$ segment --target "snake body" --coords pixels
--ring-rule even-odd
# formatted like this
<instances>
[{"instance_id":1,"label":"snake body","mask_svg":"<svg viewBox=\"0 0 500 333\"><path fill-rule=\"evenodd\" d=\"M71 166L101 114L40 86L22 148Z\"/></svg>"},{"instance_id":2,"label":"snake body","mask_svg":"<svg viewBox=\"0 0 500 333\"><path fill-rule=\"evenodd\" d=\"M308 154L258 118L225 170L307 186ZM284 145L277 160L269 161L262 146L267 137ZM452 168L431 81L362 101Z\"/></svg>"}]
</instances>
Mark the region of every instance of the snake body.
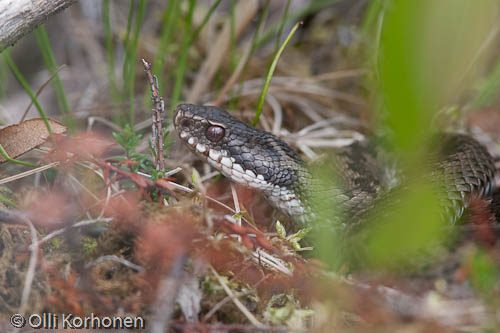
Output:
<instances>
[{"instance_id":1,"label":"snake body","mask_svg":"<svg viewBox=\"0 0 500 333\"><path fill-rule=\"evenodd\" d=\"M316 187L312 173L297 153L283 141L271 133L249 126L218 107L181 104L176 107L173 123L180 138L189 148L228 178L236 183L261 190L274 206L297 222L307 224L311 211L309 197L310 189ZM444 134L441 138L436 159L432 163L431 178L442 177L442 206L454 222L461 215L473 197L491 194L495 171L494 163L486 148L470 136L459 134ZM356 142L338 151L332 165L341 182L338 188L331 189L327 194L335 197L335 201L341 204L348 217L352 218L374 205L376 200L385 192L382 178L384 172L373 152L365 143Z\"/></svg>"}]
</instances>

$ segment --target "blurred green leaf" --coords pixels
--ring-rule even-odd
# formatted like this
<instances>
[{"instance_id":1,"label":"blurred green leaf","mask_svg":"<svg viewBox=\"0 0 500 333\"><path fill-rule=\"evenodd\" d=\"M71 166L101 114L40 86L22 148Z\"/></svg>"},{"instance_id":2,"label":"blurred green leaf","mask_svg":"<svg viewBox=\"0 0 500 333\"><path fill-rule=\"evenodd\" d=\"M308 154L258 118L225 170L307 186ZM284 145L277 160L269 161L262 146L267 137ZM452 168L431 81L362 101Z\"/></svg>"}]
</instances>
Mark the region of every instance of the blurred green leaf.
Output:
<instances>
[{"instance_id":1,"label":"blurred green leaf","mask_svg":"<svg viewBox=\"0 0 500 333\"><path fill-rule=\"evenodd\" d=\"M482 44L492 30L498 7L494 0L475 2L464 0L428 0L412 1L395 0L373 5L369 20L381 24L380 39L376 53L379 90L384 106L383 120L394 136L394 145L400 156L400 163L406 177L398 198L392 198L386 208L384 202L375 212L373 218L374 227L356 248L361 247L369 264L394 267L404 261L412 261L412 255L424 254L426 249L444 238L443 221L440 217L438 190L429 183L429 165L423 162L429 160L428 151L433 149L425 144L436 129L431 126L434 115L439 109L452 103L464 85L464 80L476 58ZM373 14L379 11L379 17L375 20Z\"/></svg>"},{"instance_id":2,"label":"blurred green leaf","mask_svg":"<svg viewBox=\"0 0 500 333\"><path fill-rule=\"evenodd\" d=\"M440 212L442 208L440 207L436 189L425 183L412 182L404 191L398 191L397 196L390 196L375 209L369 221L372 225L368 236L362 240L362 244L357 244L357 248L362 248L364 257L369 265L393 268L398 268L402 265L412 264L412 260L417 256L427 255L426 250L431 248L444 239L446 230L444 226L445 221L441 217Z\"/></svg>"},{"instance_id":3,"label":"blurred green leaf","mask_svg":"<svg viewBox=\"0 0 500 333\"><path fill-rule=\"evenodd\" d=\"M380 87L388 113L387 122L395 134L397 145L405 151L418 151L423 136L427 135L433 113L458 93L464 77L481 45L493 26L498 7L497 3L493 0L474 2L467 0L430 0L410 1L394 0L383 14L383 22L380 45L378 66L380 74Z\"/></svg>"}]
</instances>

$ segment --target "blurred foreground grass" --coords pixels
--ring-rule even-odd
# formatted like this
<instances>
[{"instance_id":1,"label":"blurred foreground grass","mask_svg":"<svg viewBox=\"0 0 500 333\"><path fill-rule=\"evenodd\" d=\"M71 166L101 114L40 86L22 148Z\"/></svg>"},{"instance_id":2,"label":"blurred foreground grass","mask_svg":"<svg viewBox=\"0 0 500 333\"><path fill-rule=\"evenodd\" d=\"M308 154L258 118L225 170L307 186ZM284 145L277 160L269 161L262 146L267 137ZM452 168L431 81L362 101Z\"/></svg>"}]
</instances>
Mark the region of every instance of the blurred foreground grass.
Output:
<instances>
[{"instance_id":1,"label":"blurred foreground grass","mask_svg":"<svg viewBox=\"0 0 500 333\"><path fill-rule=\"evenodd\" d=\"M415 255L425 255L425 250L443 241L447 235L445 221L440 217L437 184L426 183L429 165L424 162L429 160L431 149L427 143L434 134L440 130L435 125L434 119L440 110L457 103L463 89L470 88L470 84L478 79L477 75L489 59L488 44L492 31L496 30L499 6L497 1L489 0L478 2L465 0L381 1L372 1L365 18L364 31L373 43L368 49L368 62L372 64L371 87L378 92L374 100L374 108L377 127L376 131L388 136L391 147L396 152L408 185L401 193L398 206L379 207L377 213L395 210L393 214L379 214L373 217L375 227L369 230L369 235L360 238L355 251L362 253L366 264L395 269L410 263ZM336 260L331 252L341 252L342 245L331 245L331 237L320 235L317 246L322 250L321 258L328 261ZM328 182L324 177L323 183Z\"/></svg>"}]
</instances>

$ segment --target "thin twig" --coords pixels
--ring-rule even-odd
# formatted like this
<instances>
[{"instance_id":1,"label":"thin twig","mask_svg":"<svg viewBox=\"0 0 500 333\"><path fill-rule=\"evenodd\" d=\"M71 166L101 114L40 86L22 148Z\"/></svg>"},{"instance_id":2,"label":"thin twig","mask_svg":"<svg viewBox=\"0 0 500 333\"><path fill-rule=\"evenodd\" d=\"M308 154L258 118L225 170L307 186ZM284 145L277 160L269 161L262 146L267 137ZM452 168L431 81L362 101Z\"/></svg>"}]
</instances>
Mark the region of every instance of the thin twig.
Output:
<instances>
[{"instance_id":1,"label":"thin twig","mask_svg":"<svg viewBox=\"0 0 500 333\"><path fill-rule=\"evenodd\" d=\"M240 208L238 196L234 185L235 184L231 183L231 188L233 200L234 205L236 213L238 216L236 220L236 224L239 226L241 226L241 210Z\"/></svg>"},{"instance_id":2,"label":"thin twig","mask_svg":"<svg viewBox=\"0 0 500 333\"><path fill-rule=\"evenodd\" d=\"M103 262L107 261L111 261L119 263L129 268L138 272L143 272L144 268L143 267L133 263L123 258L118 257L115 255L104 255L92 261L85 265L85 268L89 268Z\"/></svg>"},{"instance_id":3,"label":"thin twig","mask_svg":"<svg viewBox=\"0 0 500 333\"><path fill-rule=\"evenodd\" d=\"M60 71L66 67L66 65L62 64L64 65L59 66L51 75L40 87L37 91L35 95L38 98L45 87L57 76ZM23 114L19 122L23 122L25 118L33 104L33 100L32 100Z\"/></svg>"},{"instance_id":4,"label":"thin twig","mask_svg":"<svg viewBox=\"0 0 500 333\"><path fill-rule=\"evenodd\" d=\"M256 251L252 251L252 258L256 263L260 265L265 264L274 269L289 276L293 276L292 271L286 267L286 262L268 253L261 249L257 249Z\"/></svg>"},{"instance_id":5,"label":"thin twig","mask_svg":"<svg viewBox=\"0 0 500 333\"><path fill-rule=\"evenodd\" d=\"M96 223L101 222L109 223L114 219L112 218L97 218L99 219L85 220L81 221L74 224L68 227L58 229L50 233L45 236L39 241L37 241L35 245L33 242L29 249L32 250L35 246L38 247L42 244L55 237L63 233L69 229L71 228L75 228L85 226Z\"/></svg>"},{"instance_id":6,"label":"thin twig","mask_svg":"<svg viewBox=\"0 0 500 333\"><path fill-rule=\"evenodd\" d=\"M149 81L152 95L152 100L154 104L152 119L153 119L152 126L152 145L155 152L155 160L156 170L160 172L164 172L165 166L163 148L163 140L162 117L161 115L164 111L164 103L163 99L159 94L158 80L156 76L152 74L152 69L150 64L142 58L144 69Z\"/></svg>"},{"instance_id":7,"label":"thin twig","mask_svg":"<svg viewBox=\"0 0 500 333\"><path fill-rule=\"evenodd\" d=\"M277 98L272 94L268 94L266 97L267 102L268 102L272 109L274 113L274 119L272 129L272 133L276 135L279 135L281 128L283 117L283 111L281 106Z\"/></svg>"},{"instance_id":8,"label":"thin twig","mask_svg":"<svg viewBox=\"0 0 500 333\"><path fill-rule=\"evenodd\" d=\"M346 78L358 77L366 74L370 72L366 69L360 68L357 69L350 69L324 73L306 78L303 80L318 81L325 81L336 80Z\"/></svg>"},{"instance_id":9,"label":"thin twig","mask_svg":"<svg viewBox=\"0 0 500 333\"><path fill-rule=\"evenodd\" d=\"M232 212L232 214L236 214L237 212L236 210L216 199L207 195L203 195L206 199L215 203ZM192 193L196 191L194 190L189 188L171 181L166 182L176 189L187 193ZM143 173L137 173L139 174L146 177L151 178L151 175L150 175ZM253 225L244 217L241 218L246 221L248 224ZM175 168L177 169L171 170L177 172L179 168Z\"/></svg>"},{"instance_id":10,"label":"thin twig","mask_svg":"<svg viewBox=\"0 0 500 333\"><path fill-rule=\"evenodd\" d=\"M31 254L30 257L28 267L25 278L22 295L21 302L18 312L24 315L27 305L31 291L31 288L34 277L37 262L38 252L38 239L37 232L34 226L30 220L21 214L17 214L17 218L24 222L30 229L32 245L30 247Z\"/></svg>"},{"instance_id":11,"label":"thin twig","mask_svg":"<svg viewBox=\"0 0 500 333\"><path fill-rule=\"evenodd\" d=\"M15 175L0 179L0 185L3 184L23 178L40 172L50 168L58 166L61 162L53 162L46 165L20 173Z\"/></svg>"}]
</instances>

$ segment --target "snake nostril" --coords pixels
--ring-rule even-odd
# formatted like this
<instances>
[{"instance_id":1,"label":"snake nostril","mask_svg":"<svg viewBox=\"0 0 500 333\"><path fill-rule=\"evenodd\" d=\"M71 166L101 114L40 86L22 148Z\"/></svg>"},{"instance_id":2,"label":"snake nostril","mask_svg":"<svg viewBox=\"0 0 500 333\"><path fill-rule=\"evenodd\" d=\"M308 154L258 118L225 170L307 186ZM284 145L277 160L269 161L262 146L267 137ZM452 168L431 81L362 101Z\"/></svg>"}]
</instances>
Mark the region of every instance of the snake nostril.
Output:
<instances>
[{"instance_id":1,"label":"snake nostril","mask_svg":"<svg viewBox=\"0 0 500 333\"><path fill-rule=\"evenodd\" d=\"M225 129L219 126L209 126L206 131L206 138L213 142L217 142L221 140L224 137L225 133Z\"/></svg>"}]
</instances>

